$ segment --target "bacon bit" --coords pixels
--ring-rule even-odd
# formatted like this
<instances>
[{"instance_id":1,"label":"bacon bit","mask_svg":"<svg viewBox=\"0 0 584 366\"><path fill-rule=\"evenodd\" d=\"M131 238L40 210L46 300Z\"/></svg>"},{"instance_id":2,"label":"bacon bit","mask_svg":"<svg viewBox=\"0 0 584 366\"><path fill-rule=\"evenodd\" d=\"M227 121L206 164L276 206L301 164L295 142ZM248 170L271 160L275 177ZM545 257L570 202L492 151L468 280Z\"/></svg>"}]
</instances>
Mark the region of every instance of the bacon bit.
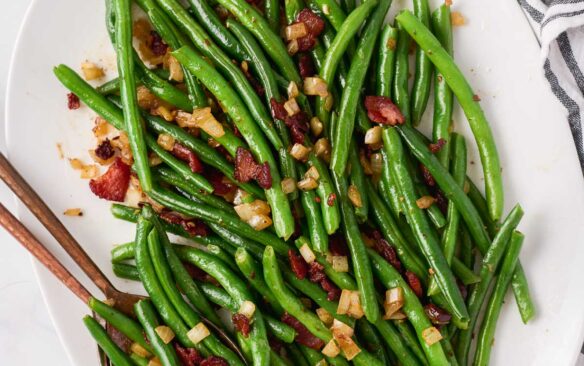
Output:
<instances>
[{"instance_id":1,"label":"bacon bit","mask_svg":"<svg viewBox=\"0 0 584 366\"><path fill-rule=\"evenodd\" d=\"M421 283L419 279L414 273L407 270L406 270L405 274L405 278L411 288L419 299L423 297L423 291Z\"/></svg>"},{"instance_id":2,"label":"bacon bit","mask_svg":"<svg viewBox=\"0 0 584 366\"><path fill-rule=\"evenodd\" d=\"M344 236L341 235L337 233L332 234L334 235L329 236L329 252L334 256L348 256L348 249Z\"/></svg>"},{"instance_id":3,"label":"bacon bit","mask_svg":"<svg viewBox=\"0 0 584 366\"><path fill-rule=\"evenodd\" d=\"M324 346L324 342L320 339L316 337L301 323L295 318L286 312L281 317L281 321L290 326L296 330L297 334L295 338L295 341L302 345L316 350L320 350Z\"/></svg>"},{"instance_id":4,"label":"bacon bit","mask_svg":"<svg viewBox=\"0 0 584 366\"><path fill-rule=\"evenodd\" d=\"M221 173L214 169L207 169L205 176L213 186L214 190L213 193L216 195L223 196L228 195L234 193L237 188L235 185L228 182L224 179L226 177Z\"/></svg>"},{"instance_id":5,"label":"bacon bit","mask_svg":"<svg viewBox=\"0 0 584 366\"><path fill-rule=\"evenodd\" d=\"M481 98L476 94L474 94L473 97L473 101L479 102L480 100L481 102Z\"/></svg>"},{"instance_id":6,"label":"bacon bit","mask_svg":"<svg viewBox=\"0 0 584 366\"><path fill-rule=\"evenodd\" d=\"M250 322L249 318L244 315L239 313L236 313L232 315L232 321L236 330L242 333L243 336L247 338L249 334L250 330Z\"/></svg>"},{"instance_id":7,"label":"bacon bit","mask_svg":"<svg viewBox=\"0 0 584 366\"><path fill-rule=\"evenodd\" d=\"M335 193L330 193L327 199L327 205L332 207L333 206L336 199L337 198Z\"/></svg>"},{"instance_id":8,"label":"bacon bit","mask_svg":"<svg viewBox=\"0 0 584 366\"><path fill-rule=\"evenodd\" d=\"M262 188L267 189L271 188L272 184L272 180L270 168L267 162L260 164L256 163L250 151L242 147L238 147L236 152L235 167L235 171L234 176L236 180L243 183L248 182L252 179L255 179Z\"/></svg>"},{"instance_id":9,"label":"bacon bit","mask_svg":"<svg viewBox=\"0 0 584 366\"><path fill-rule=\"evenodd\" d=\"M262 98L265 94L265 90L261 83L257 80L251 72L250 73L249 67L245 66L248 65L243 63L242 64L240 68L244 74L249 83L250 83L256 92Z\"/></svg>"},{"instance_id":10,"label":"bacon bit","mask_svg":"<svg viewBox=\"0 0 584 366\"><path fill-rule=\"evenodd\" d=\"M176 342L173 342L174 348L180 361L183 366L196 366L200 364L203 359L196 349L192 348L184 348Z\"/></svg>"},{"instance_id":11,"label":"bacon bit","mask_svg":"<svg viewBox=\"0 0 584 366\"><path fill-rule=\"evenodd\" d=\"M309 276L309 280L314 283L318 283L325 278L326 278L326 276L324 272L324 268L322 265L315 261L314 260L311 264L310 262L308 274Z\"/></svg>"},{"instance_id":12,"label":"bacon bit","mask_svg":"<svg viewBox=\"0 0 584 366\"><path fill-rule=\"evenodd\" d=\"M107 160L111 158L114 154L115 152L113 148L109 139L104 139L95 150L95 153L97 157L103 160Z\"/></svg>"},{"instance_id":13,"label":"bacon bit","mask_svg":"<svg viewBox=\"0 0 584 366\"><path fill-rule=\"evenodd\" d=\"M67 96L67 105L69 110L75 110L80 108L80 101L78 97L78 96L73 93L68 93Z\"/></svg>"},{"instance_id":14,"label":"bacon bit","mask_svg":"<svg viewBox=\"0 0 584 366\"><path fill-rule=\"evenodd\" d=\"M308 273L310 282L317 283L327 292L327 299L330 301L336 300L340 297L341 291L338 287L331 282L324 272L324 267L320 264L315 261L310 264Z\"/></svg>"},{"instance_id":15,"label":"bacon bit","mask_svg":"<svg viewBox=\"0 0 584 366\"><path fill-rule=\"evenodd\" d=\"M316 44L317 39L324 29L325 23L323 19L322 19L308 8L304 8L304 9L300 11L295 22L292 24L300 23L304 23L306 27L308 35L304 36L297 39L299 51L308 51L312 49Z\"/></svg>"},{"instance_id":16,"label":"bacon bit","mask_svg":"<svg viewBox=\"0 0 584 366\"><path fill-rule=\"evenodd\" d=\"M313 76L316 73L313 61L310 55L304 53L299 56L298 62L299 70L300 74L303 79L307 77Z\"/></svg>"},{"instance_id":17,"label":"bacon bit","mask_svg":"<svg viewBox=\"0 0 584 366\"><path fill-rule=\"evenodd\" d=\"M150 33L149 47L153 54L157 56L162 56L166 54L168 47L168 45L164 42L159 34L159 33L154 30L153 29Z\"/></svg>"},{"instance_id":18,"label":"bacon bit","mask_svg":"<svg viewBox=\"0 0 584 366\"><path fill-rule=\"evenodd\" d=\"M457 285L462 296L466 301L468 294L468 292L466 286L459 280L457 280Z\"/></svg>"},{"instance_id":19,"label":"bacon bit","mask_svg":"<svg viewBox=\"0 0 584 366\"><path fill-rule=\"evenodd\" d=\"M271 98L270 100L271 112L273 117L280 120L284 120L287 116L288 115L283 105L283 103L278 102L275 98Z\"/></svg>"},{"instance_id":20,"label":"bacon bit","mask_svg":"<svg viewBox=\"0 0 584 366\"><path fill-rule=\"evenodd\" d=\"M306 263L300 256L296 254L294 250L290 249L288 252L288 256L291 268L297 278L301 280L305 279L308 271L308 267Z\"/></svg>"},{"instance_id":21,"label":"bacon bit","mask_svg":"<svg viewBox=\"0 0 584 366\"><path fill-rule=\"evenodd\" d=\"M309 120L307 114L303 111L301 111L292 116L287 116L284 121L286 125L290 130L292 139L294 143L298 143L303 144L304 142L305 136L309 129Z\"/></svg>"},{"instance_id":22,"label":"bacon bit","mask_svg":"<svg viewBox=\"0 0 584 366\"><path fill-rule=\"evenodd\" d=\"M188 163L189 167L193 173L203 173L204 168L201 162L194 152L189 149L183 145L175 142L175 143L171 152L175 157Z\"/></svg>"},{"instance_id":23,"label":"bacon bit","mask_svg":"<svg viewBox=\"0 0 584 366\"><path fill-rule=\"evenodd\" d=\"M314 201L317 203L321 203L321 200L319 196L315 196Z\"/></svg>"},{"instance_id":24,"label":"bacon bit","mask_svg":"<svg viewBox=\"0 0 584 366\"><path fill-rule=\"evenodd\" d=\"M422 176L426 185L430 187L434 187L436 184L436 183L432 175L428 169L427 168L427 167L422 164L420 164L420 168L422 173Z\"/></svg>"},{"instance_id":25,"label":"bacon bit","mask_svg":"<svg viewBox=\"0 0 584 366\"><path fill-rule=\"evenodd\" d=\"M381 237L381 235L378 231L374 231L373 236L375 240L374 243L374 248L376 252L377 252L400 273L402 270L402 266L394 247L389 244L385 239Z\"/></svg>"},{"instance_id":26,"label":"bacon bit","mask_svg":"<svg viewBox=\"0 0 584 366\"><path fill-rule=\"evenodd\" d=\"M200 366L229 366L229 365L226 360L220 357L214 356L209 356L200 363Z\"/></svg>"},{"instance_id":27,"label":"bacon bit","mask_svg":"<svg viewBox=\"0 0 584 366\"><path fill-rule=\"evenodd\" d=\"M405 118L397 106L392 102L390 98L381 96L366 96L364 103L367 110L368 116L372 121L379 123L393 126L402 124L405 122Z\"/></svg>"},{"instance_id":28,"label":"bacon bit","mask_svg":"<svg viewBox=\"0 0 584 366\"><path fill-rule=\"evenodd\" d=\"M269 337L268 342L271 349L277 353L280 354L280 353L284 347L283 343L276 338L274 337Z\"/></svg>"},{"instance_id":29,"label":"bacon bit","mask_svg":"<svg viewBox=\"0 0 584 366\"><path fill-rule=\"evenodd\" d=\"M449 323L451 319L451 315L447 312L441 308L432 303L429 303L424 306L424 310L426 314L431 321L435 325L444 325Z\"/></svg>"},{"instance_id":30,"label":"bacon bit","mask_svg":"<svg viewBox=\"0 0 584 366\"><path fill-rule=\"evenodd\" d=\"M108 326L107 329L108 334L113 342L125 352L130 352L131 348L133 342L122 333L114 327L112 326Z\"/></svg>"},{"instance_id":31,"label":"bacon bit","mask_svg":"<svg viewBox=\"0 0 584 366\"><path fill-rule=\"evenodd\" d=\"M190 277L196 280L203 282L207 282L209 277L206 272L205 272L199 268L190 263L187 262L183 263L183 264Z\"/></svg>"},{"instance_id":32,"label":"bacon bit","mask_svg":"<svg viewBox=\"0 0 584 366\"><path fill-rule=\"evenodd\" d=\"M129 166L122 162L121 158L117 158L114 162L103 175L98 178L90 180L89 184L91 191L100 198L112 201L122 202L123 201L130 182L130 175L131 171Z\"/></svg>"},{"instance_id":33,"label":"bacon bit","mask_svg":"<svg viewBox=\"0 0 584 366\"><path fill-rule=\"evenodd\" d=\"M429 147L430 151L435 154L439 152L447 142L445 139L441 138L439 138L436 143L430 143L428 147Z\"/></svg>"},{"instance_id":34,"label":"bacon bit","mask_svg":"<svg viewBox=\"0 0 584 366\"><path fill-rule=\"evenodd\" d=\"M327 277L320 282L321 287L327 292L327 300L331 301L335 301L339 299L340 298L341 290L332 283L328 277Z\"/></svg>"},{"instance_id":35,"label":"bacon bit","mask_svg":"<svg viewBox=\"0 0 584 366\"><path fill-rule=\"evenodd\" d=\"M203 236L203 237L208 235L208 229L206 225L201 221L197 219L192 219L186 218L175 212L167 210L164 210L159 214L161 219L172 224L179 225L186 231L190 234L194 236Z\"/></svg>"},{"instance_id":36,"label":"bacon bit","mask_svg":"<svg viewBox=\"0 0 584 366\"><path fill-rule=\"evenodd\" d=\"M67 216L83 216L83 213L80 208L69 208L64 211L63 214Z\"/></svg>"}]
</instances>

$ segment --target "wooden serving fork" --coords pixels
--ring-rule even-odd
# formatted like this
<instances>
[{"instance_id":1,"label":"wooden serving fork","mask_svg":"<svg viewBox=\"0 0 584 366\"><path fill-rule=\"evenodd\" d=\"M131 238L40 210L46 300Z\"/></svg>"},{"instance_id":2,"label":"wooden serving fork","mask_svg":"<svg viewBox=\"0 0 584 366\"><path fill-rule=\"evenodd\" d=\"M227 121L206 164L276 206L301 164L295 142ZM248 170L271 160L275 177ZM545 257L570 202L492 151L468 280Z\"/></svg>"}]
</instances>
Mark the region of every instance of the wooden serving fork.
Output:
<instances>
[{"instance_id":1,"label":"wooden serving fork","mask_svg":"<svg viewBox=\"0 0 584 366\"><path fill-rule=\"evenodd\" d=\"M144 297L117 290L109 280L83 249L52 211L9 162L4 155L0 153L0 177L14 193L44 226L67 253L107 298L112 300L116 309L130 316L134 316L133 309L135 303ZM15 238L38 260L78 297L86 304L92 296L89 292L45 246L15 217L0 202L0 224ZM239 348L223 330L201 315L202 319L208 327L212 328L224 342L246 362Z\"/></svg>"}]
</instances>

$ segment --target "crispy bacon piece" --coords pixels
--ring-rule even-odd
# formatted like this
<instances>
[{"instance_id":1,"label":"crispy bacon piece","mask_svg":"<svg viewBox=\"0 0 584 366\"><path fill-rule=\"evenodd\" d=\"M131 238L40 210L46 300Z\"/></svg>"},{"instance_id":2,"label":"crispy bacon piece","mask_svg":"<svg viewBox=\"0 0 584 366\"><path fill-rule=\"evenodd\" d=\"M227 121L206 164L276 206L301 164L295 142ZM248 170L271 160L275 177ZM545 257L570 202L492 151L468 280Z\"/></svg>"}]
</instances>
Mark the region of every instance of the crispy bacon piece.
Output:
<instances>
[{"instance_id":1,"label":"crispy bacon piece","mask_svg":"<svg viewBox=\"0 0 584 366\"><path fill-rule=\"evenodd\" d=\"M183 145L179 143L175 142L173 149L171 152L177 158L188 163L189 167L193 173L203 173L204 168L201 162L195 153Z\"/></svg>"},{"instance_id":2,"label":"crispy bacon piece","mask_svg":"<svg viewBox=\"0 0 584 366\"><path fill-rule=\"evenodd\" d=\"M303 144L304 142L305 136L309 129L309 120L307 115L304 111L300 111L292 116L288 116L284 119L285 125L289 128L293 142L296 143Z\"/></svg>"},{"instance_id":3,"label":"crispy bacon piece","mask_svg":"<svg viewBox=\"0 0 584 366\"><path fill-rule=\"evenodd\" d=\"M131 172L130 167L123 162L120 158L116 158L114 162L103 175L95 179L90 180L89 185L92 192L100 198L112 201L122 202L124 199L129 186Z\"/></svg>"},{"instance_id":4,"label":"crispy bacon piece","mask_svg":"<svg viewBox=\"0 0 584 366\"><path fill-rule=\"evenodd\" d=\"M124 351L127 352L129 351L132 344L132 341L117 329L109 324L107 324L107 330L108 334L113 342Z\"/></svg>"},{"instance_id":5,"label":"crispy bacon piece","mask_svg":"<svg viewBox=\"0 0 584 366\"><path fill-rule=\"evenodd\" d=\"M299 72L302 78L304 79L304 78L312 76L316 74L315 68L311 56L305 53L301 54L298 60Z\"/></svg>"},{"instance_id":6,"label":"crispy bacon piece","mask_svg":"<svg viewBox=\"0 0 584 366\"><path fill-rule=\"evenodd\" d=\"M457 280L457 285L460 291L463 298L463 299L467 300L466 299L468 295L468 292L466 286L459 280Z\"/></svg>"},{"instance_id":7,"label":"crispy bacon piece","mask_svg":"<svg viewBox=\"0 0 584 366\"><path fill-rule=\"evenodd\" d=\"M176 342L173 342L173 346L182 365L183 366L196 366L200 364L203 359L196 349L192 348L185 348L180 345Z\"/></svg>"},{"instance_id":8,"label":"crispy bacon piece","mask_svg":"<svg viewBox=\"0 0 584 366\"><path fill-rule=\"evenodd\" d=\"M447 143L445 139L441 138L439 138L436 143L430 143L429 146L428 145L430 151L435 154L435 153L439 152L446 143Z\"/></svg>"},{"instance_id":9,"label":"crispy bacon piece","mask_svg":"<svg viewBox=\"0 0 584 366\"><path fill-rule=\"evenodd\" d=\"M80 101L78 97L78 96L73 93L68 93L67 96L67 101L68 109L73 110L79 109L80 107Z\"/></svg>"},{"instance_id":10,"label":"crispy bacon piece","mask_svg":"<svg viewBox=\"0 0 584 366\"><path fill-rule=\"evenodd\" d=\"M271 108L271 112L273 117L280 120L284 120L287 116L287 113L283 105L283 103L278 102L275 98L271 98L270 101Z\"/></svg>"},{"instance_id":11,"label":"crispy bacon piece","mask_svg":"<svg viewBox=\"0 0 584 366\"><path fill-rule=\"evenodd\" d=\"M265 94L265 90L263 86L262 85L249 70L248 68L242 68L244 67L240 68L244 74L246 78L260 97L263 97Z\"/></svg>"},{"instance_id":12,"label":"crispy bacon piece","mask_svg":"<svg viewBox=\"0 0 584 366\"><path fill-rule=\"evenodd\" d=\"M283 343L276 338L274 337L269 337L268 342L270 346L270 348L279 354L283 348L284 347Z\"/></svg>"},{"instance_id":13,"label":"crispy bacon piece","mask_svg":"<svg viewBox=\"0 0 584 366\"><path fill-rule=\"evenodd\" d=\"M333 206L336 199L337 198L335 193L330 193L328 197L327 198L327 205L329 206Z\"/></svg>"},{"instance_id":14,"label":"crispy bacon piece","mask_svg":"<svg viewBox=\"0 0 584 366\"><path fill-rule=\"evenodd\" d=\"M434 195L436 199L436 203L442 212L445 213L447 212L448 204L448 200L440 189L436 189L434 193Z\"/></svg>"},{"instance_id":15,"label":"crispy bacon piece","mask_svg":"<svg viewBox=\"0 0 584 366\"><path fill-rule=\"evenodd\" d=\"M373 232L373 236L375 240L374 249L388 262L398 271L401 272L402 266L394 247L389 244L381 235L377 230Z\"/></svg>"},{"instance_id":16,"label":"crispy bacon piece","mask_svg":"<svg viewBox=\"0 0 584 366\"><path fill-rule=\"evenodd\" d=\"M372 121L383 124L394 126L405 123L405 118L397 106L392 102L390 98L381 96L366 96L364 103L367 110L368 116Z\"/></svg>"},{"instance_id":17,"label":"crispy bacon piece","mask_svg":"<svg viewBox=\"0 0 584 366\"><path fill-rule=\"evenodd\" d=\"M311 50L316 44L317 39L324 29L325 23L323 19L322 19L308 8L304 8L304 9L300 11L295 22L293 23L304 23L306 27L307 31L307 35L304 36L297 39L298 43L298 50L302 52Z\"/></svg>"},{"instance_id":18,"label":"crispy bacon piece","mask_svg":"<svg viewBox=\"0 0 584 366\"><path fill-rule=\"evenodd\" d=\"M420 164L420 168L422 175L422 177L427 186L432 187L433 187L437 184L436 183L432 175L428 169L427 168L427 167L422 164Z\"/></svg>"},{"instance_id":19,"label":"crispy bacon piece","mask_svg":"<svg viewBox=\"0 0 584 366\"><path fill-rule=\"evenodd\" d=\"M229 366L229 365L226 360L220 357L214 356L210 356L205 359L198 365L203 366Z\"/></svg>"},{"instance_id":20,"label":"crispy bacon piece","mask_svg":"<svg viewBox=\"0 0 584 366\"><path fill-rule=\"evenodd\" d=\"M191 278L195 279L202 282L206 282L208 281L208 277L207 273L202 270L194 265L190 263L186 262L183 263L184 266Z\"/></svg>"},{"instance_id":21,"label":"crispy bacon piece","mask_svg":"<svg viewBox=\"0 0 584 366\"><path fill-rule=\"evenodd\" d=\"M254 179L255 179L262 188L267 189L271 188L272 182L270 168L267 162L258 165L250 151L242 147L238 147L236 153L234 178L238 181L244 183Z\"/></svg>"},{"instance_id":22,"label":"crispy bacon piece","mask_svg":"<svg viewBox=\"0 0 584 366\"><path fill-rule=\"evenodd\" d=\"M296 330L297 334L295 338L295 341L302 345L313 349L320 350L324 346L324 342L320 339L316 337L302 324L295 318L286 312L281 317L281 321L290 326Z\"/></svg>"},{"instance_id":23,"label":"crispy bacon piece","mask_svg":"<svg viewBox=\"0 0 584 366\"><path fill-rule=\"evenodd\" d=\"M423 296L423 289L421 283L419 279L414 273L407 270L406 270L404 275L406 280L411 288L413 290L417 297L422 298Z\"/></svg>"},{"instance_id":24,"label":"crispy bacon piece","mask_svg":"<svg viewBox=\"0 0 584 366\"><path fill-rule=\"evenodd\" d=\"M107 160L111 158L114 155L115 151L109 139L104 139L98 146L95 150L95 155L99 158L103 160Z\"/></svg>"},{"instance_id":25,"label":"crispy bacon piece","mask_svg":"<svg viewBox=\"0 0 584 366\"><path fill-rule=\"evenodd\" d=\"M426 314L431 321L435 325L444 325L449 323L451 319L451 315L447 312L441 308L432 303L429 303L424 306L424 310Z\"/></svg>"},{"instance_id":26,"label":"crispy bacon piece","mask_svg":"<svg viewBox=\"0 0 584 366\"><path fill-rule=\"evenodd\" d=\"M196 219L190 219L182 217L181 215L177 213L172 211L164 210L159 215L161 219L172 224L180 225L185 231L194 236L208 236L208 229L206 225L201 221Z\"/></svg>"},{"instance_id":27,"label":"crispy bacon piece","mask_svg":"<svg viewBox=\"0 0 584 366\"><path fill-rule=\"evenodd\" d=\"M157 56L162 56L166 54L168 47L168 46L162 39L158 32L157 32L153 30L151 31L150 32L150 38L149 47L153 54Z\"/></svg>"},{"instance_id":28,"label":"crispy bacon piece","mask_svg":"<svg viewBox=\"0 0 584 366\"><path fill-rule=\"evenodd\" d=\"M315 261L309 264L308 276L309 274L309 280L314 283L318 283L325 278L326 278L326 276L324 272L324 267L320 264Z\"/></svg>"},{"instance_id":29,"label":"crispy bacon piece","mask_svg":"<svg viewBox=\"0 0 584 366\"><path fill-rule=\"evenodd\" d=\"M325 277L320 283L321 287L327 292L327 300L332 301L338 300L340 298L341 290L335 285L332 282L328 277Z\"/></svg>"},{"instance_id":30,"label":"crispy bacon piece","mask_svg":"<svg viewBox=\"0 0 584 366\"><path fill-rule=\"evenodd\" d=\"M294 250L290 249L288 252L288 256L291 268L294 273L298 279L302 280L302 279L306 278L307 273L308 269L307 265L303 258L296 254Z\"/></svg>"},{"instance_id":31,"label":"crispy bacon piece","mask_svg":"<svg viewBox=\"0 0 584 366\"><path fill-rule=\"evenodd\" d=\"M324 272L324 267L320 264L315 261L310 264L308 273L310 282L317 283L327 292L327 298L330 302L339 298L341 292L339 288L331 282Z\"/></svg>"},{"instance_id":32,"label":"crispy bacon piece","mask_svg":"<svg viewBox=\"0 0 584 366\"><path fill-rule=\"evenodd\" d=\"M205 170L205 176L212 185L214 189L213 193L220 196L227 195L235 191L237 187L224 179L224 175L217 170L211 168Z\"/></svg>"},{"instance_id":33,"label":"crispy bacon piece","mask_svg":"<svg viewBox=\"0 0 584 366\"><path fill-rule=\"evenodd\" d=\"M237 313L236 313L232 315L232 321L236 330L242 333L243 336L246 337L249 335L250 329L250 322L248 317L243 314Z\"/></svg>"},{"instance_id":34,"label":"crispy bacon piece","mask_svg":"<svg viewBox=\"0 0 584 366\"><path fill-rule=\"evenodd\" d=\"M348 256L349 252L347 246L344 236L341 235L337 233L332 234L334 235L329 236L329 250L332 255L337 256Z\"/></svg>"}]
</instances>

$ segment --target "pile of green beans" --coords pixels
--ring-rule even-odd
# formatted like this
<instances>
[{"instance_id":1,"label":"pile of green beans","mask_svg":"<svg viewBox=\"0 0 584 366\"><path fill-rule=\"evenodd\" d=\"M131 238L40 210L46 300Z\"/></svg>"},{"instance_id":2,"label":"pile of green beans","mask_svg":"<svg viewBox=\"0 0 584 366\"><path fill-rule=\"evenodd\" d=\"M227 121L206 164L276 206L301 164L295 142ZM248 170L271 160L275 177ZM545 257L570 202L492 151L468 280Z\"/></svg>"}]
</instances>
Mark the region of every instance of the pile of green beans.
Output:
<instances>
[{"instance_id":1,"label":"pile of green beans","mask_svg":"<svg viewBox=\"0 0 584 366\"><path fill-rule=\"evenodd\" d=\"M124 159L140 182L141 202L113 203L111 213L117 218L135 224L135 239L111 250L112 271L120 278L141 282L148 296L134 305L136 321L98 299L90 299L87 306L134 344L128 351L119 347L92 317L83 318L85 325L114 365L181 365L182 346L204 358L222 358L229 366L412 365L487 365L504 296L511 287L524 323L532 318L535 311L519 255L524 236L517 230L524 212L518 204L502 220L504 209L502 178L496 144L478 98L454 61L450 5L444 4L433 10L427 0L413 0L413 11L400 10L390 24L385 20L392 1L270 0L254 5L244 0L189 0L187 6L180 0L135 0L167 48L163 64L154 66L134 43L149 47L148 40L134 39L131 0L106 0L106 27L116 53L118 76L94 88L68 66L58 65L53 71L61 83L128 140L132 159ZM459 103L471 128L484 171L486 197L467 175L467 145L472 142L453 130L452 120L455 98ZM365 97L378 97L398 108L405 122L394 126L376 122L384 113L364 104ZM182 145L201 161L204 172L195 171L163 142L166 138ZM186 113L196 116L207 107L225 134L213 137L202 120L194 118L183 124ZM136 90L149 90L157 108L146 110ZM415 129L430 113L432 121L432 138ZM209 330L203 340L192 338L196 328ZM252 153L254 164L241 157L242 148ZM255 173L244 181L245 164ZM433 89L433 111L425 111ZM170 234L181 237L181 244L172 244ZM471 353L474 333L477 351ZM258 217L268 224L259 228ZM359 351L350 355L348 346ZM311 34L322 25L322 33ZM300 14L313 20L299 20Z\"/></svg>"}]
</instances>

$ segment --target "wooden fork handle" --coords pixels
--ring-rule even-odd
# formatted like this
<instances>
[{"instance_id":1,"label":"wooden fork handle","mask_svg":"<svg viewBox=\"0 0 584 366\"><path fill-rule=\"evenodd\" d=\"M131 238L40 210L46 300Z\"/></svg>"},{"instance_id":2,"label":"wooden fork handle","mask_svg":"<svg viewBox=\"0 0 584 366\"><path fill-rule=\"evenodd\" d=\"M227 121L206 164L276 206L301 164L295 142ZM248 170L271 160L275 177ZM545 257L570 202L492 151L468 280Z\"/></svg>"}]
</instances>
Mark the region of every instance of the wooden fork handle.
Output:
<instances>
[{"instance_id":1,"label":"wooden fork handle","mask_svg":"<svg viewBox=\"0 0 584 366\"><path fill-rule=\"evenodd\" d=\"M107 296L117 292L115 288L103 273L87 254L80 245L73 237L61 222L32 188L8 161L4 155L0 153L0 177L15 194L36 217L98 288ZM18 228L18 232L23 231L13 221L9 221L13 228ZM36 248L42 245L35 239L38 244L30 247ZM21 234L21 237L28 239L30 237ZM30 250L26 244L21 241L26 248ZM44 253L48 253L43 245ZM21 227L25 227L19 223ZM46 254L42 254L47 258ZM52 255L51 258L55 259Z\"/></svg>"},{"instance_id":2,"label":"wooden fork handle","mask_svg":"<svg viewBox=\"0 0 584 366\"><path fill-rule=\"evenodd\" d=\"M48 269L66 286L85 303L88 303L91 295L88 291L60 262L33 234L0 203L0 224L15 238L36 258Z\"/></svg>"}]
</instances>

